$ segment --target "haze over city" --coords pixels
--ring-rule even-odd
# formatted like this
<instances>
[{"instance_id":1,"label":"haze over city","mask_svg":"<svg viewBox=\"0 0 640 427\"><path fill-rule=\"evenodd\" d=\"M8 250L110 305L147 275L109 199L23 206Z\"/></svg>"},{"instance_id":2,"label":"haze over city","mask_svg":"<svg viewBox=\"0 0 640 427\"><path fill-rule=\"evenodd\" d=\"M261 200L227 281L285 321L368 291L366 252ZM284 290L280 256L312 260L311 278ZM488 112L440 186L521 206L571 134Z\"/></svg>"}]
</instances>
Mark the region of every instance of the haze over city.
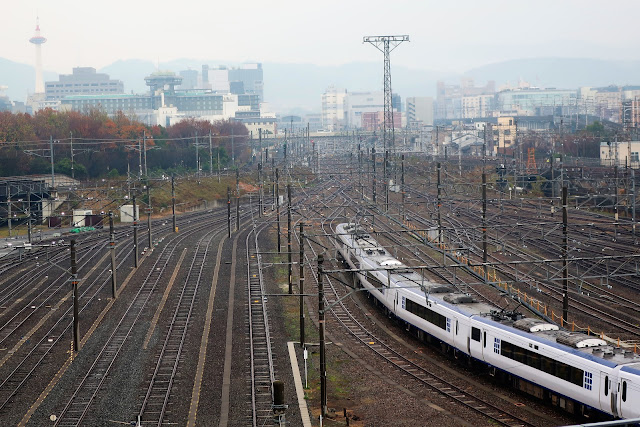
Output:
<instances>
[{"instance_id":1,"label":"haze over city","mask_svg":"<svg viewBox=\"0 0 640 427\"><path fill-rule=\"evenodd\" d=\"M43 53L44 69L66 74L73 66L91 66L99 69L117 60L134 58L163 62L180 58L188 58L237 62L250 61L337 65L355 61L378 61L377 52L361 44L362 36L378 34L410 34L411 46L393 52L394 65L461 73L470 68L502 60L537 57L577 57L624 60L637 59L640 45L635 29L640 3L633 1L517 1L397 1L392 3L376 0L346 2L331 0L316 4L293 1L202 2L190 0L179 2L159 1L152 3L115 0L97 10L94 3L75 0L59 2L37 0L32 2L17 2L5 11L0 37L3 41L0 56L13 61L32 64L34 55L27 41L32 34L37 15L49 41Z\"/></svg>"}]
</instances>

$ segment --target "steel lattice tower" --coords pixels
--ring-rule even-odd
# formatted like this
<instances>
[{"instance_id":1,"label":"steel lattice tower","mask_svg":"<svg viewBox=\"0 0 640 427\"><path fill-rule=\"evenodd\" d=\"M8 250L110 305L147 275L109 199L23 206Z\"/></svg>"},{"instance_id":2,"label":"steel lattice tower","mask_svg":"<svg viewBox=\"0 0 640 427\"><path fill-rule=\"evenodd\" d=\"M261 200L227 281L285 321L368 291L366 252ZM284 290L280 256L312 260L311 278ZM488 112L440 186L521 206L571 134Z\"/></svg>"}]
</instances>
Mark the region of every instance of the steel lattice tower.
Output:
<instances>
[{"instance_id":1,"label":"steel lattice tower","mask_svg":"<svg viewBox=\"0 0 640 427\"><path fill-rule=\"evenodd\" d=\"M395 142L394 121L392 99L391 74L390 65L390 52L396 48L400 44L405 41L409 41L409 35L396 35L392 36L365 36L362 43L370 43L384 54L384 107L383 130L383 134L384 152L390 146L395 148Z\"/></svg>"}]
</instances>

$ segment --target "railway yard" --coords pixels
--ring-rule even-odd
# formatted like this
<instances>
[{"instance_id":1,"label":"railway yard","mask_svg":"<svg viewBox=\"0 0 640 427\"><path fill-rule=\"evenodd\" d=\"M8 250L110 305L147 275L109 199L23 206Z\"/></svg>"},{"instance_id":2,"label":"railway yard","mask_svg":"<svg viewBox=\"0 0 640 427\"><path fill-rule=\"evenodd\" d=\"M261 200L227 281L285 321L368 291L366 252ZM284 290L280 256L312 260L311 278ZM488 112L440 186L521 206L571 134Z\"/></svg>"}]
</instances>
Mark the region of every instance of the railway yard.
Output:
<instances>
[{"instance_id":1,"label":"railway yard","mask_svg":"<svg viewBox=\"0 0 640 427\"><path fill-rule=\"evenodd\" d=\"M497 307L496 317L518 313L604 340L618 354L633 360L640 351L640 287L638 239L635 224L635 179L629 170L583 165L578 161L531 171L505 160L434 158L415 151L391 152L351 139L320 138L313 146L305 139L291 141L288 152L270 146L271 158L263 160L262 146L256 161L239 168L239 180L252 188L240 197L239 188L218 206L179 214L174 219L155 215L148 224L137 224L135 245L133 225L119 224L114 230L117 295L113 294L109 227L64 238L62 245L46 240L23 254L12 253L0 258L0 416L3 425L56 426L170 425L207 426L319 425L320 414L324 425L380 426L475 425L535 426L568 425L608 417L474 362L461 352L408 326L362 289L337 249L336 226L351 222L376 239L389 254L426 278ZM78 287L74 296L73 287L71 238L74 242ZM143 243L152 229L151 245ZM79 325L74 338L74 316Z\"/></svg>"}]
</instances>

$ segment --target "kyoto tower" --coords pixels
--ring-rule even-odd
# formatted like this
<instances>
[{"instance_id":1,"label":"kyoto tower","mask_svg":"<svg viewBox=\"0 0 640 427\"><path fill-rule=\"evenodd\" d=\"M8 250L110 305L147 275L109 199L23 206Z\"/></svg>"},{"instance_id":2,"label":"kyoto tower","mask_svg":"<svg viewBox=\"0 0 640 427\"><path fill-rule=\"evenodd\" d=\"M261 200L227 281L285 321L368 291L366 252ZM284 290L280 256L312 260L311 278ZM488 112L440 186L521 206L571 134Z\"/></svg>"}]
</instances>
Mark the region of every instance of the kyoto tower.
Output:
<instances>
[{"instance_id":1,"label":"kyoto tower","mask_svg":"<svg viewBox=\"0 0 640 427\"><path fill-rule=\"evenodd\" d=\"M42 63L41 46L43 44L48 40L41 36L40 32L39 23L39 19L38 17L36 26L35 35L31 38L30 38L29 42L34 44L36 48L36 63L35 67L36 75L35 89L35 93L45 93L44 87Z\"/></svg>"}]
</instances>

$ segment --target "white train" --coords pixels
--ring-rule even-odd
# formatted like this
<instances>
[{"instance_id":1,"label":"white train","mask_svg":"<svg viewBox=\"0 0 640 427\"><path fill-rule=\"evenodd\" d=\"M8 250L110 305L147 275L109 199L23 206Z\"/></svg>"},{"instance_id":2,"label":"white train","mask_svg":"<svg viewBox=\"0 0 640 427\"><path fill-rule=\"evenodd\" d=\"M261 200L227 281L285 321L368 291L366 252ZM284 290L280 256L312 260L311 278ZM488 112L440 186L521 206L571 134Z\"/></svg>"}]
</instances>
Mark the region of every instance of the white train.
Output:
<instances>
[{"instance_id":1,"label":"white train","mask_svg":"<svg viewBox=\"0 0 640 427\"><path fill-rule=\"evenodd\" d=\"M517 388L557 405L573 413L589 414L598 411L620 418L640 418L640 357L632 351L610 346L602 339L584 334L560 330L558 326L535 318L526 318L518 314L501 312L496 306L475 301L471 296L457 292L449 286L431 282L393 257L368 234L352 223L342 223L336 228L339 251L351 269L363 270L356 275L359 282L391 313L406 323L407 327L422 338L440 342L444 349L451 349L458 356L463 354L487 365L492 373L496 373L512 381Z\"/></svg>"}]
</instances>

